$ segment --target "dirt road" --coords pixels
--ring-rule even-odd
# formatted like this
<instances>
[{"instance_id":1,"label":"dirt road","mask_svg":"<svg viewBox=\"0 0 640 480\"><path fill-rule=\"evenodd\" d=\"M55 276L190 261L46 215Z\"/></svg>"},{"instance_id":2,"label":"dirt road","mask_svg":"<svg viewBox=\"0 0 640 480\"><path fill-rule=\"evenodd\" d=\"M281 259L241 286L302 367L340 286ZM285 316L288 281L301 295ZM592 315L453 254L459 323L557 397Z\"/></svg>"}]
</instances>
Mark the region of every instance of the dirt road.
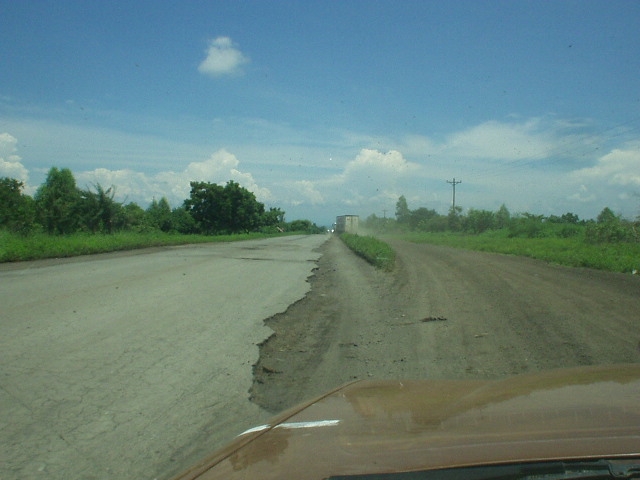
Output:
<instances>
[{"instance_id":1,"label":"dirt road","mask_svg":"<svg viewBox=\"0 0 640 480\"><path fill-rule=\"evenodd\" d=\"M640 278L636 276L562 267L524 258L400 242L392 243L398 254L396 270L389 274L380 272L350 253L338 238L333 238L321 247L322 252L309 294L282 314L273 317L265 323L277 333L262 345L259 363L255 364L252 401L272 412L277 412L302 400L354 379L373 378L491 378L558 367L640 361Z\"/></svg>"}]
</instances>

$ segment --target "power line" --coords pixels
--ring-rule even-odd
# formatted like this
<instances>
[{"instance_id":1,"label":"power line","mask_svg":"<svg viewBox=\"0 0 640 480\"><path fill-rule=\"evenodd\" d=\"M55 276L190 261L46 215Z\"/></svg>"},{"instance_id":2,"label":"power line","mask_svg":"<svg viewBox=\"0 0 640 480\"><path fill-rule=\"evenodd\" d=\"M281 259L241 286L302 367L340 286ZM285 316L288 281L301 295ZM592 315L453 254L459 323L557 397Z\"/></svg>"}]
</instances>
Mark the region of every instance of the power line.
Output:
<instances>
[{"instance_id":1,"label":"power line","mask_svg":"<svg viewBox=\"0 0 640 480\"><path fill-rule=\"evenodd\" d=\"M462 181L456 181L455 176L452 181L448 181L448 179L446 182L452 185L453 191L453 202L452 200L453 211L455 211L455 191L456 185L462 183Z\"/></svg>"}]
</instances>

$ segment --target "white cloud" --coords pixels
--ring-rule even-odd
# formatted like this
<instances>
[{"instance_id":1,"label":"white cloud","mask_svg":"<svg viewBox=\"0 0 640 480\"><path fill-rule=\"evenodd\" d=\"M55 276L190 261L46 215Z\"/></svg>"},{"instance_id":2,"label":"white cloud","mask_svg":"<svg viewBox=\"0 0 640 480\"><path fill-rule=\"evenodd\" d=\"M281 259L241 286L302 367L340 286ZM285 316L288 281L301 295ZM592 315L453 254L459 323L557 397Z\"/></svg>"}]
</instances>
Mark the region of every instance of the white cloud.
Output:
<instances>
[{"instance_id":1,"label":"white cloud","mask_svg":"<svg viewBox=\"0 0 640 480\"><path fill-rule=\"evenodd\" d=\"M526 158L544 158L551 151L553 144L549 135L539 130L539 121L535 119L522 123L502 123L495 121L489 121L449 136L442 150L448 154L471 158L484 158L500 160L512 160Z\"/></svg>"},{"instance_id":2,"label":"white cloud","mask_svg":"<svg viewBox=\"0 0 640 480\"><path fill-rule=\"evenodd\" d=\"M166 195L158 186L154 184L148 176L141 172L137 172L130 169L111 170L104 168L98 168L94 170L74 173L78 187L82 189L91 189L98 184L105 188L109 188L113 186L115 189L116 198L126 202L133 201L138 202L145 201L151 201L154 197L159 198Z\"/></svg>"},{"instance_id":3,"label":"white cloud","mask_svg":"<svg viewBox=\"0 0 640 480\"><path fill-rule=\"evenodd\" d=\"M237 47L229 37L220 36L210 42L206 53L206 57L200 64L198 69L201 73L215 77L226 75L232 75L241 73L241 67L250 61Z\"/></svg>"},{"instance_id":4,"label":"white cloud","mask_svg":"<svg viewBox=\"0 0 640 480\"><path fill-rule=\"evenodd\" d=\"M268 122L223 119L217 127L228 129L215 138L225 138L227 147L211 150L210 144L178 142L172 135L141 135L130 132L45 121L6 121L5 134L0 134L0 175L39 183L51 166L71 168L81 189L99 183L106 188L115 185L117 201L136 202L145 208L152 199L166 196L174 208L189 196L189 181L205 181L222 184L232 179L254 193L259 201L286 210L289 219L308 218L326 223L328 218L341 213L392 215L398 196L405 195L411 208L428 207L445 214L451 202L451 186L444 181L454 177L464 182L456 192L456 202L463 207L496 209L504 202L511 211L556 214L571 211L585 218L593 218L605 205L628 216L637 216L637 197L622 202L620 194L632 195L640 189L640 144L620 143L604 150L604 140L594 135L592 126L545 119L490 121L437 137L407 134L395 138L350 134L340 130L300 130L288 125ZM30 145L23 152L19 145L23 143ZM36 188L28 186L26 193L34 192ZM598 158L600 151L609 152Z\"/></svg>"},{"instance_id":5,"label":"white cloud","mask_svg":"<svg viewBox=\"0 0 640 480\"><path fill-rule=\"evenodd\" d=\"M121 170L110 170L101 168L76 174L77 183L82 189L98 183L105 187L115 186L118 198L138 202L144 207L154 198L167 197L173 207L179 206L189 195L191 181L199 181L223 184L230 180L234 180L242 186L255 194L258 201L264 202L271 199L272 195L269 189L260 187L251 174L238 170L239 160L225 149L221 149L202 162L190 162L185 169L179 172L169 171L162 171L155 174L148 174L127 169Z\"/></svg>"},{"instance_id":6,"label":"white cloud","mask_svg":"<svg viewBox=\"0 0 640 480\"><path fill-rule=\"evenodd\" d=\"M317 188L313 181L306 180L302 180L293 182L293 190L295 191L296 197L289 202L294 205L300 205L305 203L309 203L312 205L320 205L325 203L324 197Z\"/></svg>"},{"instance_id":7,"label":"white cloud","mask_svg":"<svg viewBox=\"0 0 640 480\"><path fill-rule=\"evenodd\" d=\"M190 178L194 181L211 181L222 172L234 169L239 165L239 161L235 156L224 149L220 149L209 157L207 160L200 162L191 162L184 171L184 175Z\"/></svg>"},{"instance_id":8,"label":"white cloud","mask_svg":"<svg viewBox=\"0 0 640 480\"><path fill-rule=\"evenodd\" d=\"M230 172L230 179L233 180L254 194L257 200L264 203L273 200L273 196L271 192L268 188L259 187L252 174L247 172L243 173L233 168Z\"/></svg>"},{"instance_id":9,"label":"white cloud","mask_svg":"<svg viewBox=\"0 0 640 480\"><path fill-rule=\"evenodd\" d=\"M391 150L385 153L377 150L364 148L357 153L354 158L347 162L338 174L303 179L289 178L279 183L277 203L287 211L290 207L313 209L322 208L328 212L341 211L346 208L352 210L365 207L377 210L387 208L388 204L395 202L400 194L398 183L409 178L420 169L419 165L407 161L399 151Z\"/></svg>"},{"instance_id":10,"label":"white cloud","mask_svg":"<svg viewBox=\"0 0 640 480\"><path fill-rule=\"evenodd\" d=\"M580 181L603 181L611 185L634 186L640 186L640 145L630 145L623 149L615 149L598 159L596 165L573 172L572 176Z\"/></svg>"},{"instance_id":11,"label":"white cloud","mask_svg":"<svg viewBox=\"0 0 640 480\"><path fill-rule=\"evenodd\" d=\"M17 139L8 133L0 133L0 177L7 177L19 180L26 183L28 180L28 170L21 164L21 157L15 154L17 150Z\"/></svg>"},{"instance_id":12,"label":"white cloud","mask_svg":"<svg viewBox=\"0 0 640 480\"><path fill-rule=\"evenodd\" d=\"M353 161L348 163L345 169L345 175L360 174L368 174L379 173L385 175L399 176L406 173L416 166L407 161L399 151L391 150L385 153L372 149L362 149Z\"/></svg>"},{"instance_id":13,"label":"white cloud","mask_svg":"<svg viewBox=\"0 0 640 480\"><path fill-rule=\"evenodd\" d=\"M568 196L568 199L580 203L588 203L596 201L597 197L596 195L589 191L588 187L584 185L580 185L575 193Z\"/></svg>"},{"instance_id":14,"label":"white cloud","mask_svg":"<svg viewBox=\"0 0 640 480\"><path fill-rule=\"evenodd\" d=\"M362 149L353 160L347 163L343 173L328 182L340 189L342 196L348 196L347 200L351 205L358 204L364 204L368 202L386 202L390 196L397 196L394 193L402 190L401 186L404 185L408 187L408 183L421 172L422 168L417 164L407 161L398 150L390 150L386 153L373 149Z\"/></svg>"}]
</instances>

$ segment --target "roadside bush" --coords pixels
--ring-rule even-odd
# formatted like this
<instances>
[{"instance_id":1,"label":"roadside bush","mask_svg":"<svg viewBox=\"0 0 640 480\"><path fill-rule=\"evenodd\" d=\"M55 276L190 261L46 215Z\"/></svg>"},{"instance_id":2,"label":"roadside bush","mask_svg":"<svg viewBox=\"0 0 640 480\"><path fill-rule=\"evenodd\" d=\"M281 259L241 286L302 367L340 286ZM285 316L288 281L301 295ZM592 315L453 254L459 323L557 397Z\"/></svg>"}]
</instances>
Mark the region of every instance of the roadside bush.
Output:
<instances>
[{"instance_id":1,"label":"roadside bush","mask_svg":"<svg viewBox=\"0 0 640 480\"><path fill-rule=\"evenodd\" d=\"M636 236L631 224L628 222L609 222L601 224L592 223L587 226L585 234L586 241L590 243L609 243L630 242L637 241Z\"/></svg>"},{"instance_id":2,"label":"roadside bush","mask_svg":"<svg viewBox=\"0 0 640 480\"><path fill-rule=\"evenodd\" d=\"M632 242L636 242L640 241L638 233L637 226L633 223L616 216L607 206L598 216L596 222L590 222L587 226L585 238L588 243L609 243Z\"/></svg>"},{"instance_id":3,"label":"roadside bush","mask_svg":"<svg viewBox=\"0 0 640 480\"><path fill-rule=\"evenodd\" d=\"M525 238L509 237L506 230L485 232L479 235L475 235L448 233L415 233L401 235L397 238L416 243L426 243L473 250L525 256L572 267L584 267L625 273L640 270L640 242L628 242L593 244L584 241L584 237L578 236L567 238L561 238L557 236L548 236L544 238Z\"/></svg>"},{"instance_id":4,"label":"roadside bush","mask_svg":"<svg viewBox=\"0 0 640 480\"><path fill-rule=\"evenodd\" d=\"M541 238L545 237L544 228L541 216L537 216L526 214L512 219L509 225L509 237L512 238L518 237L523 238Z\"/></svg>"},{"instance_id":5,"label":"roadside bush","mask_svg":"<svg viewBox=\"0 0 640 480\"><path fill-rule=\"evenodd\" d=\"M395 262L395 252L387 243L370 236L361 236L354 234L344 233L339 236L347 246L359 256L376 267L388 271L393 269Z\"/></svg>"},{"instance_id":6,"label":"roadside bush","mask_svg":"<svg viewBox=\"0 0 640 480\"><path fill-rule=\"evenodd\" d=\"M577 225L563 225L556 234L560 238L570 238L578 236L584 231L584 228Z\"/></svg>"},{"instance_id":7,"label":"roadside bush","mask_svg":"<svg viewBox=\"0 0 640 480\"><path fill-rule=\"evenodd\" d=\"M496 219L496 214L487 210L479 210L471 208L468 212L466 217L463 220L463 229L468 232L476 234L479 234L491 229L495 229Z\"/></svg>"},{"instance_id":8,"label":"roadside bush","mask_svg":"<svg viewBox=\"0 0 640 480\"><path fill-rule=\"evenodd\" d=\"M303 232L307 234L314 234L325 233L325 229L323 227L319 227L314 223L308 220L294 220L288 224L287 231L294 232Z\"/></svg>"},{"instance_id":9,"label":"roadside bush","mask_svg":"<svg viewBox=\"0 0 640 480\"><path fill-rule=\"evenodd\" d=\"M182 234L193 234L197 233L197 226L196 222L191 215L187 212L185 208L181 207L174 209L171 213L170 220L171 230Z\"/></svg>"},{"instance_id":10,"label":"roadside bush","mask_svg":"<svg viewBox=\"0 0 640 480\"><path fill-rule=\"evenodd\" d=\"M35 220L35 203L32 198L23 193L24 183L15 179L3 177L0 180L0 228L6 229L10 232L26 235L33 231L36 227Z\"/></svg>"}]
</instances>

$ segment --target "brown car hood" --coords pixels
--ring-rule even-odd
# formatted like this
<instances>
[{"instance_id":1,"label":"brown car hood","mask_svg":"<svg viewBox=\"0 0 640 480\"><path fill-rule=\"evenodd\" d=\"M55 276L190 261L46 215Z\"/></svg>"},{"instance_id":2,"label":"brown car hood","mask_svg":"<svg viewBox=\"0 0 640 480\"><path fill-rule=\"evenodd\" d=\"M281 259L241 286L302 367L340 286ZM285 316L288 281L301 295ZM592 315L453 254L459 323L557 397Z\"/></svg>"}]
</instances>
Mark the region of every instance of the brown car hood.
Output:
<instances>
[{"instance_id":1,"label":"brown car hood","mask_svg":"<svg viewBox=\"0 0 640 480\"><path fill-rule=\"evenodd\" d=\"M312 402L285 413L268 425L258 427L242 434L230 445L177 478L184 479L322 479L337 475L395 472L477 465L546 460L640 456L640 365L617 365L552 371L492 381L449 381L445 380L356 382L340 388Z\"/></svg>"}]
</instances>

